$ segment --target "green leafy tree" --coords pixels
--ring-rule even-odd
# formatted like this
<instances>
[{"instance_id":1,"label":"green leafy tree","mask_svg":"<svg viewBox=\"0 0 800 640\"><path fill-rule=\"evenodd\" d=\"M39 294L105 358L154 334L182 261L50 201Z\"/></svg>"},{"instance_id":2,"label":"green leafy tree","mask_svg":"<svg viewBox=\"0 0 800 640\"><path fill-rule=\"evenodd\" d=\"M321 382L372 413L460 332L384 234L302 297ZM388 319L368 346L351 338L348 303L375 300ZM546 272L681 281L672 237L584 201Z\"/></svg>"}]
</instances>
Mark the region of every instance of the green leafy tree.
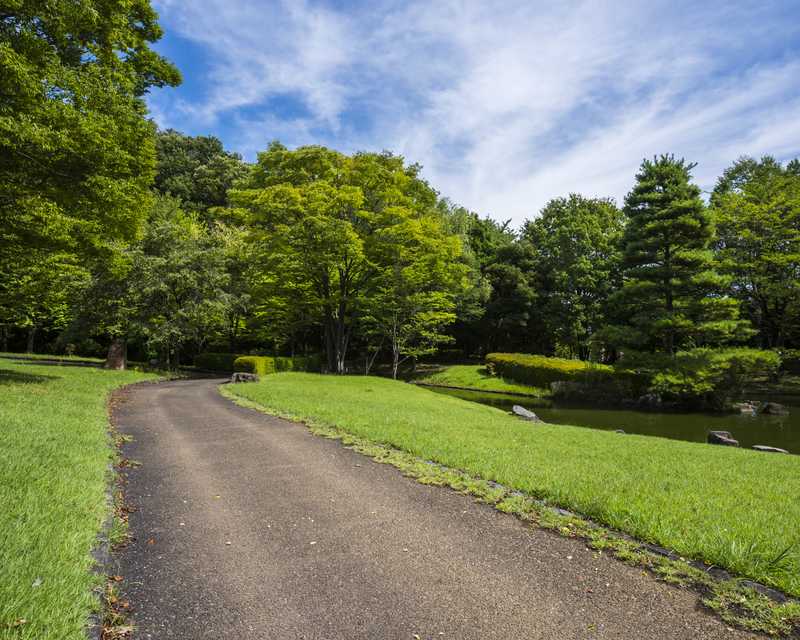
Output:
<instances>
[{"instance_id":1,"label":"green leafy tree","mask_svg":"<svg viewBox=\"0 0 800 640\"><path fill-rule=\"evenodd\" d=\"M626 198L624 210L628 220L622 239L624 284L615 297L619 323L606 329L603 337L614 345L675 355L676 351L701 346L710 346L748 337L747 323L738 320L737 301L725 296L729 281L714 270L713 255L709 248L715 231L711 216L700 196L700 189L690 181L693 165L667 154L642 163L633 188Z\"/></svg>"},{"instance_id":2,"label":"green leafy tree","mask_svg":"<svg viewBox=\"0 0 800 640\"><path fill-rule=\"evenodd\" d=\"M461 253L461 243L458 236L447 234L440 220L432 215L417 217L410 210L400 207L388 207L381 214L377 223L378 230L370 244L371 260L376 270L370 293L366 302L363 323L388 344L391 355L392 375L396 379L399 367L407 358L415 358L435 352L439 344L451 341L451 337L445 333L445 328L455 320L456 296L465 283L466 267L459 260Z\"/></svg>"},{"instance_id":3,"label":"green leafy tree","mask_svg":"<svg viewBox=\"0 0 800 640\"><path fill-rule=\"evenodd\" d=\"M592 336L604 325L609 297L621 284L621 270L619 244L623 228L623 215L611 200L591 199L572 193L569 197L551 200L542 210L539 217L525 224L521 236L533 246L537 291L538 295L536 331L540 336L544 333L548 343L544 350L569 357L589 358Z\"/></svg>"},{"instance_id":4,"label":"green leafy tree","mask_svg":"<svg viewBox=\"0 0 800 640\"><path fill-rule=\"evenodd\" d=\"M188 136L174 130L159 131L156 138L157 164L154 186L158 192L180 198L184 209L197 212L206 215L210 208L227 206L227 193L237 181L246 177L249 169L238 154L229 153L225 151L220 140L212 136ZM204 217L211 217L210 213Z\"/></svg>"},{"instance_id":5,"label":"green leafy tree","mask_svg":"<svg viewBox=\"0 0 800 640\"><path fill-rule=\"evenodd\" d=\"M437 195L419 176L419 167L405 164L403 159L387 153L344 155L322 147L302 147L292 151L274 142L260 157L249 178L230 193L232 216L244 219L254 230L255 239L261 250L257 261L260 272L258 315L273 320L271 330L274 336L288 336L304 328L318 327L321 331L329 370L345 373L347 353L366 308L366 301L376 285L380 265L373 262L370 244L388 219L382 214L393 208L401 208L411 217L436 216Z\"/></svg>"},{"instance_id":6,"label":"green leafy tree","mask_svg":"<svg viewBox=\"0 0 800 640\"><path fill-rule=\"evenodd\" d=\"M90 253L105 242L135 239L149 205L149 190L154 168L153 125L145 119L145 107L142 97L149 87L179 84L178 70L148 47L163 35L148 0L48 2L15 0L0 9L0 243L4 246L72 247Z\"/></svg>"},{"instance_id":7,"label":"green leafy tree","mask_svg":"<svg viewBox=\"0 0 800 640\"><path fill-rule=\"evenodd\" d=\"M26 352L34 352L36 336L43 330L61 330L67 327L73 318L73 301L88 284L89 274L81 265L74 254L41 249L12 253L13 260L0 262L0 306L4 309L3 321L27 332Z\"/></svg>"},{"instance_id":8,"label":"green leafy tree","mask_svg":"<svg viewBox=\"0 0 800 640\"><path fill-rule=\"evenodd\" d=\"M742 158L729 167L720 178L711 198L712 209L717 225L716 248L721 270L733 277L733 295L740 300L744 310L758 331L759 342L763 348L782 348L800 320L800 173L798 160L785 168L772 157L764 157L759 161L749 158Z\"/></svg>"}]
</instances>

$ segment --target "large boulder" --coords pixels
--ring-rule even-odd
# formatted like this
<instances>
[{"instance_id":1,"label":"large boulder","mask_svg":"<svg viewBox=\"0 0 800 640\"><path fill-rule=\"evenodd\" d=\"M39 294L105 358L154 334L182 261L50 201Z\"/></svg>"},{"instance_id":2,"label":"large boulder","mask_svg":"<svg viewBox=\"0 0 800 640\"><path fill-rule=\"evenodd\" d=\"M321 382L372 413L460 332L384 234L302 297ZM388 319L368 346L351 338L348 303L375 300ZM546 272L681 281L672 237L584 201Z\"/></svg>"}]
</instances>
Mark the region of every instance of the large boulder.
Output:
<instances>
[{"instance_id":1,"label":"large boulder","mask_svg":"<svg viewBox=\"0 0 800 640\"><path fill-rule=\"evenodd\" d=\"M708 432L707 441L710 444L714 444L737 447L739 446L739 442L733 438L731 433L727 431L713 430Z\"/></svg>"},{"instance_id":2,"label":"large boulder","mask_svg":"<svg viewBox=\"0 0 800 640\"><path fill-rule=\"evenodd\" d=\"M778 453L786 454L790 453L787 450L780 448L763 445L755 445L751 447L754 450L763 452Z\"/></svg>"},{"instance_id":3,"label":"large boulder","mask_svg":"<svg viewBox=\"0 0 800 640\"><path fill-rule=\"evenodd\" d=\"M257 374L245 372L234 372L231 377L231 383L255 382L259 382L259 377Z\"/></svg>"},{"instance_id":4,"label":"large boulder","mask_svg":"<svg viewBox=\"0 0 800 640\"><path fill-rule=\"evenodd\" d=\"M519 405L514 405L512 408L512 413L517 416L529 421L536 422L538 423L543 422L535 413Z\"/></svg>"},{"instance_id":5,"label":"large boulder","mask_svg":"<svg viewBox=\"0 0 800 640\"><path fill-rule=\"evenodd\" d=\"M742 402L733 404L733 408L743 414L750 415L755 415L758 407L757 403L751 402Z\"/></svg>"}]
</instances>

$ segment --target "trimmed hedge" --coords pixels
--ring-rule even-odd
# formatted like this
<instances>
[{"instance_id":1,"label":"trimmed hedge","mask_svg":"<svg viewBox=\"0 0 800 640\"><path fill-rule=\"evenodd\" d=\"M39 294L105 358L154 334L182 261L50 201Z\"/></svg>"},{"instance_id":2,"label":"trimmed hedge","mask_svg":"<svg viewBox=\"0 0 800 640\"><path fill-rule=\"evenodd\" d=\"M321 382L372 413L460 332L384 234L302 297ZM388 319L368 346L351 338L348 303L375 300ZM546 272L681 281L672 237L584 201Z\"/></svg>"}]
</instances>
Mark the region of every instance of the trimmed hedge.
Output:
<instances>
[{"instance_id":1,"label":"trimmed hedge","mask_svg":"<svg viewBox=\"0 0 800 640\"><path fill-rule=\"evenodd\" d=\"M223 353L204 353L196 356L194 360L195 367L211 371L230 372L234 372L234 363L241 354Z\"/></svg>"},{"instance_id":2,"label":"trimmed hedge","mask_svg":"<svg viewBox=\"0 0 800 640\"><path fill-rule=\"evenodd\" d=\"M547 388L551 383L565 381L591 383L600 382L613 376L614 371L612 367L583 361L548 357L540 355L505 353L491 353L486 356L487 366L499 375L523 384Z\"/></svg>"},{"instance_id":3,"label":"trimmed hedge","mask_svg":"<svg viewBox=\"0 0 800 640\"><path fill-rule=\"evenodd\" d=\"M319 372L321 363L320 358L316 356L306 357L293 357L247 356L241 356L236 358L233 364L233 370L239 372L244 372L255 373L259 375L266 375L278 372L291 371L314 371Z\"/></svg>"}]
</instances>

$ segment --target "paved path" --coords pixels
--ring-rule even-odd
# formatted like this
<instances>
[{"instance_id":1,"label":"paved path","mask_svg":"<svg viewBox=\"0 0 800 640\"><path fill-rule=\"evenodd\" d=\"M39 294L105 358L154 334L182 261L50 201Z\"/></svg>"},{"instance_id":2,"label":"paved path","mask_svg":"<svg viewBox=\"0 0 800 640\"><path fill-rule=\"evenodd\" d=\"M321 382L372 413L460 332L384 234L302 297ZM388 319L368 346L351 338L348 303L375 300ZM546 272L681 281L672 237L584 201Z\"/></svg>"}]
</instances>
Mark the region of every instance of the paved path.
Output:
<instances>
[{"instance_id":1,"label":"paved path","mask_svg":"<svg viewBox=\"0 0 800 640\"><path fill-rule=\"evenodd\" d=\"M131 387L116 406L114 419L122 431L135 437L125 453L142 464L129 472L128 497L137 510L130 518L134 541L118 559L140 639L386 639L667 638L693 639L750 637L727 626L698 608L697 595L661 584L638 570L588 550L582 543L533 528L450 490L423 486L332 441L314 436L301 426L239 407L217 394L218 381L194 380Z\"/></svg>"}]
</instances>

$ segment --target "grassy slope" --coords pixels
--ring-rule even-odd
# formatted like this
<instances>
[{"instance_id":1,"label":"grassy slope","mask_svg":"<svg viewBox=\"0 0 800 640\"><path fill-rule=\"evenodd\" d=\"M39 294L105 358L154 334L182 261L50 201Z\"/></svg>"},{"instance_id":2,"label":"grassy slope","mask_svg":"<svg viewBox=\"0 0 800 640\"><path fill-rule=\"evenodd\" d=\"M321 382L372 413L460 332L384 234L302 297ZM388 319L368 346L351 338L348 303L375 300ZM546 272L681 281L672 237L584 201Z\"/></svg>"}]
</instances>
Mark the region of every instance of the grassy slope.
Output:
<instances>
[{"instance_id":1,"label":"grassy slope","mask_svg":"<svg viewBox=\"0 0 800 640\"><path fill-rule=\"evenodd\" d=\"M419 380L419 382L440 385L466 388L487 391L524 394L539 397L549 394L547 390L521 384L499 377L490 375L484 365L453 365Z\"/></svg>"},{"instance_id":2,"label":"grassy slope","mask_svg":"<svg viewBox=\"0 0 800 640\"><path fill-rule=\"evenodd\" d=\"M86 367L16 364L11 360L0 359L0 639L85 640L85 628L90 610L96 607L97 600L90 590L101 582L91 571L92 561L90 551L108 514L106 497L108 466L113 454L108 433L106 399L112 388L154 377L134 372L112 372ZM28 622L14 626L18 619Z\"/></svg>"},{"instance_id":3,"label":"grassy slope","mask_svg":"<svg viewBox=\"0 0 800 640\"><path fill-rule=\"evenodd\" d=\"M379 378L318 376L313 374L285 373L266 377L260 384L233 385L232 391L276 413L338 427L353 434L403 449L424 458L469 471L582 513L645 540L668 546L684 556L699 558L800 596L800 456L787 456L567 426L530 425L497 409L437 394L418 387Z\"/></svg>"}]
</instances>

